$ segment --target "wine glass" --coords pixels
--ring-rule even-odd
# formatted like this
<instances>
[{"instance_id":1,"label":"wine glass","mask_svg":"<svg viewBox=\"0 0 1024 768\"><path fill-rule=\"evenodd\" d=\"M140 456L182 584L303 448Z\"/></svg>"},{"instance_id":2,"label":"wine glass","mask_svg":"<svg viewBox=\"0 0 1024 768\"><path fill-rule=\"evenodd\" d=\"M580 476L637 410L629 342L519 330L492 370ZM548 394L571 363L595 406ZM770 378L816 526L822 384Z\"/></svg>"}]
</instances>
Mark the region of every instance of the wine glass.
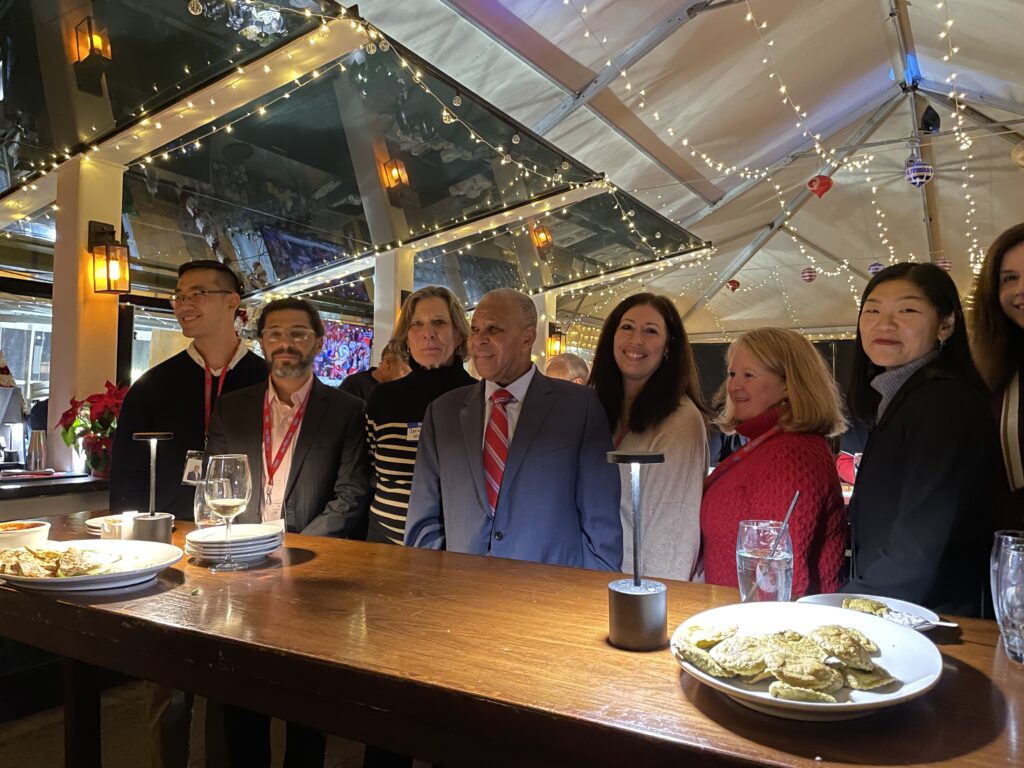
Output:
<instances>
[{"instance_id":1,"label":"wine glass","mask_svg":"<svg viewBox=\"0 0 1024 768\"><path fill-rule=\"evenodd\" d=\"M206 502L213 514L225 521L225 560L209 568L214 572L241 570L247 568L246 564L237 562L232 559L230 544L231 523L246 507L250 499L252 483L247 456L242 454L212 455L208 462L203 490Z\"/></svg>"}]
</instances>

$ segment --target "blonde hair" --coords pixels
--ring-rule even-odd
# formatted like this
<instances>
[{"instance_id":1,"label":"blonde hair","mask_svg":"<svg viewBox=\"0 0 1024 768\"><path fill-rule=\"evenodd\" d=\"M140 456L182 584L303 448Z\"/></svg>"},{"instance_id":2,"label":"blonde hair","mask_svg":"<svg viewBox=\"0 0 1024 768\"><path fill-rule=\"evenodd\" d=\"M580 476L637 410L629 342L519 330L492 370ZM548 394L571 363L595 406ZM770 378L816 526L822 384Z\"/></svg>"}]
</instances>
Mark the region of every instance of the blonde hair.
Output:
<instances>
[{"instance_id":1,"label":"blonde hair","mask_svg":"<svg viewBox=\"0 0 1024 768\"><path fill-rule=\"evenodd\" d=\"M407 341L412 318L419 301L430 298L440 298L446 302L454 330L462 338L456 346L455 355L464 360L467 353L467 342L469 335L469 327L464 310L456 297L447 288L440 286L427 286L416 291L408 297L404 303L389 345L393 344L400 356L407 360L412 359Z\"/></svg>"},{"instance_id":2,"label":"blonde hair","mask_svg":"<svg viewBox=\"0 0 1024 768\"><path fill-rule=\"evenodd\" d=\"M841 434L847 429L847 421L843 412L839 390L822 357L808 340L795 331L779 328L761 328L744 334L732 343L727 352L727 359L731 360L735 348L741 344L766 369L782 378L786 384L787 396L782 405L779 424L786 431L801 433L814 433L829 437ZM723 409L715 421L723 431L732 433L739 423L734 414L732 400L726 395ZM722 386L725 395L729 380Z\"/></svg>"}]
</instances>

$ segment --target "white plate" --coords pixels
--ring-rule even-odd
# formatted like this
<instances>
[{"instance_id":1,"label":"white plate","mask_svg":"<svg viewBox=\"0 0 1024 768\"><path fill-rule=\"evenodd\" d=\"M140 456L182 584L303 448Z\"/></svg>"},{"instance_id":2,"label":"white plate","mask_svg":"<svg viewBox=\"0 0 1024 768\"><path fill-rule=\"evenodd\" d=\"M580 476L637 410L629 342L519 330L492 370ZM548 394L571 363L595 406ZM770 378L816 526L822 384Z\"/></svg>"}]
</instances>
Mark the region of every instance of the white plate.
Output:
<instances>
[{"instance_id":1,"label":"white plate","mask_svg":"<svg viewBox=\"0 0 1024 768\"><path fill-rule=\"evenodd\" d=\"M114 514L87 519L85 523L87 533L91 535L100 536L103 522L106 520L121 519L121 514Z\"/></svg>"},{"instance_id":2,"label":"white plate","mask_svg":"<svg viewBox=\"0 0 1024 768\"><path fill-rule=\"evenodd\" d=\"M933 611L917 604L893 598L870 595L856 594L833 593L806 596L799 599L795 602L833 606L842 608L843 599L854 598L864 598L879 601L889 606L891 610L915 615L932 622L939 621L940 617ZM935 627L932 625L924 625L918 631L929 631Z\"/></svg>"},{"instance_id":3,"label":"white plate","mask_svg":"<svg viewBox=\"0 0 1024 768\"><path fill-rule=\"evenodd\" d=\"M845 688L835 696L840 699L836 704L790 701L771 697L768 691L769 680L754 684L746 684L733 679L712 677L686 662L680 663L684 670L699 681L723 693L743 705L766 714L797 720L826 721L852 719L921 696L937 684L942 672L942 658L935 645L919 633L875 616L839 608L805 603L778 603L767 602L729 605L705 611L691 617L676 630L673 641L689 626L737 625L741 634L767 634L789 628L805 634L823 625L838 624L858 629L878 645L881 654L872 659L900 681L875 691L854 691Z\"/></svg>"},{"instance_id":4,"label":"white plate","mask_svg":"<svg viewBox=\"0 0 1024 768\"><path fill-rule=\"evenodd\" d=\"M281 547L281 541L256 546L244 547L234 547L230 549L231 555L240 555L258 553L269 553ZM194 546L186 542L185 549L186 553L213 557L222 557L226 555L229 550L221 549L212 549Z\"/></svg>"},{"instance_id":5,"label":"white plate","mask_svg":"<svg viewBox=\"0 0 1024 768\"><path fill-rule=\"evenodd\" d=\"M235 560L248 563L255 562L264 559L274 552L278 548L240 553L232 552L232 559ZM190 556L198 560L208 562L222 562L225 558L224 554L196 551L186 548L186 555Z\"/></svg>"},{"instance_id":6,"label":"white plate","mask_svg":"<svg viewBox=\"0 0 1024 768\"><path fill-rule=\"evenodd\" d=\"M46 549L61 550L73 546L85 550L116 553L131 561L133 566L130 570L95 575L37 578L2 574L1 579L15 585L39 590L66 591L94 590L134 585L153 579L160 571L176 563L183 555L182 549L172 545L156 542L108 539L90 540L61 541L47 541Z\"/></svg>"},{"instance_id":7,"label":"white plate","mask_svg":"<svg viewBox=\"0 0 1024 768\"><path fill-rule=\"evenodd\" d=\"M239 541L237 542L233 541L226 545L222 542L214 543L210 543L190 541L186 539L186 546L198 550L213 552L238 551L247 549L262 548L270 547L275 548L282 545L283 541L283 536L278 536L268 539L254 539Z\"/></svg>"},{"instance_id":8,"label":"white plate","mask_svg":"<svg viewBox=\"0 0 1024 768\"><path fill-rule=\"evenodd\" d=\"M266 524L233 524L231 528L230 543L270 540L283 534L283 529L282 525ZM216 545L225 546L225 526L213 526L194 530L187 534L186 541L198 545Z\"/></svg>"}]
</instances>

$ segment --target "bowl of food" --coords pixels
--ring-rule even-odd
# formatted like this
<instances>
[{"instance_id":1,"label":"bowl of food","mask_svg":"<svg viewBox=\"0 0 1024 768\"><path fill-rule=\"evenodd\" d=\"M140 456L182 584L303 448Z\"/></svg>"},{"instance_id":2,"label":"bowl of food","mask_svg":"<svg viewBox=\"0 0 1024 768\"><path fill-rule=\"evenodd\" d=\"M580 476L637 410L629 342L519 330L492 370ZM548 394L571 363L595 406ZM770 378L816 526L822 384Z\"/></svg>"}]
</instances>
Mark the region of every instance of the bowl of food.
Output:
<instances>
[{"instance_id":1,"label":"bowl of food","mask_svg":"<svg viewBox=\"0 0 1024 768\"><path fill-rule=\"evenodd\" d=\"M0 550L9 549L15 549L21 547L38 547L44 545L47 540L51 526L49 522L30 520L20 521L0 522Z\"/></svg>"}]
</instances>

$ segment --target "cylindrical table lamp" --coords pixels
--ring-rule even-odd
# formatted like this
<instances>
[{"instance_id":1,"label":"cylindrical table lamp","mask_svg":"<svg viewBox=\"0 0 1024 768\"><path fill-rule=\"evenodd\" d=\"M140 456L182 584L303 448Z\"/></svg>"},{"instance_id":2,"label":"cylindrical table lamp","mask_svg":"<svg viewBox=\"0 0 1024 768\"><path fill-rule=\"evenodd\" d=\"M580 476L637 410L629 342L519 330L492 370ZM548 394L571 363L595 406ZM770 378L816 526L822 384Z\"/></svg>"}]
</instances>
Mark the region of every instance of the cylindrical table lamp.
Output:
<instances>
[{"instance_id":1,"label":"cylindrical table lamp","mask_svg":"<svg viewBox=\"0 0 1024 768\"><path fill-rule=\"evenodd\" d=\"M148 515L140 515L134 518L132 538L139 540L159 541L169 543L171 539L171 532L173 528L173 515L166 513L156 513L156 470L157 442L172 439L174 435L169 432L137 432L132 434L133 440L148 441L150 446L150 472L149 511Z\"/></svg>"}]
</instances>

